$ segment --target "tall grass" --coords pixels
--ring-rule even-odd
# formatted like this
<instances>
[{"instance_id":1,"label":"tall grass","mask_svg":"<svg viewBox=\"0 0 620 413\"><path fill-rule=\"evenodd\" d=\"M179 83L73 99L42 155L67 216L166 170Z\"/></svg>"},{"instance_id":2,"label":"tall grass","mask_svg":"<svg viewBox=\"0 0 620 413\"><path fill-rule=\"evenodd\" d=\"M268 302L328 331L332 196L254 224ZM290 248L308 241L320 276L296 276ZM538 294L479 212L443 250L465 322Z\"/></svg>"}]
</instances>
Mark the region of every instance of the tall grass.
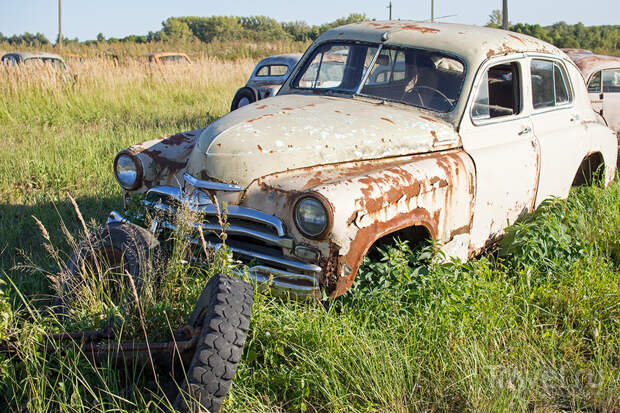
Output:
<instances>
[{"instance_id":1,"label":"tall grass","mask_svg":"<svg viewBox=\"0 0 620 413\"><path fill-rule=\"evenodd\" d=\"M69 53L78 55L78 57L65 56L70 67L79 66L79 58L88 60L97 57L115 55L121 63L139 59L143 61L150 53L163 52L183 52L189 55L191 59L201 59L209 57L232 60L247 59L256 59L271 55L290 53L302 53L311 42L302 42L279 40L280 41L258 42L244 40L228 41L221 41L215 40L209 43L204 43L200 41L171 40L163 42L140 43L128 42L102 42L90 45L71 43L65 44L63 48L59 49L51 45L37 47L19 46L12 48L6 43L0 43L0 56L5 53L13 51L40 50L65 55Z\"/></svg>"},{"instance_id":2,"label":"tall grass","mask_svg":"<svg viewBox=\"0 0 620 413\"><path fill-rule=\"evenodd\" d=\"M353 292L331 303L298 303L257 294L248 342L225 411L349 412L571 410L611 412L620 411L620 185L617 180L609 187L576 188L567 201L551 201L509 230L497 253L464 262L440 263L412 252L408 245L386 249L375 262L366 262ZM173 329L184 323L209 276L229 267L225 255L203 270L171 260L156 294L146 294L141 301L141 314L131 313L109 301L95 278L89 295L62 324L48 307L59 266L43 245L49 243L62 260L85 234L66 192L75 196L90 232L104 220L109 209L120 208L121 200L111 172L111 159L120 148L146 139L203 126L226 112L235 89L244 83L255 62L249 60L225 61L209 58L195 65L157 68L135 63L119 67L104 61L76 65L77 81L68 81L52 72L2 72L0 82L0 232L0 340L12 337L17 351L0 355L0 405L9 411L166 411L174 386L165 370L154 379L148 365L134 364L119 368L108 362L94 364L76 348L48 353L42 351L43 335L58 331L101 327L113 318L120 332L114 339L169 340ZM173 249L179 258L188 252L182 240ZM32 215L45 227L49 242L44 239Z\"/></svg>"}]
</instances>

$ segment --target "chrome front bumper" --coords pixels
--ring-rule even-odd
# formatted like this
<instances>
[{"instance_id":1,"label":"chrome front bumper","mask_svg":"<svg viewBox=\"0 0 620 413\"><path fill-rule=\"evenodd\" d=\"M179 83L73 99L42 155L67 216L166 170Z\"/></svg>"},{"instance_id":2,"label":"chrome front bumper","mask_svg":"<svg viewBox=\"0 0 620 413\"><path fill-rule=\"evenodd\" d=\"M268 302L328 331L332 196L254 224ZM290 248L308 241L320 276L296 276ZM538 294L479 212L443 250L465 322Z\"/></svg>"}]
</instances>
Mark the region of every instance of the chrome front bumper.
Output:
<instances>
[{"instance_id":1,"label":"chrome front bumper","mask_svg":"<svg viewBox=\"0 0 620 413\"><path fill-rule=\"evenodd\" d=\"M318 296L320 292L319 281L322 271L321 267L283 254L271 254L259 249L243 248L227 245L227 249L242 262L249 264L246 269L238 270L238 274L248 273L249 277L265 288L269 288L274 294L287 294L298 297ZM278 218L253 209L232 205L227 207L227 217L236 221L228 225L226 232L230 238L238 236L248 239L254 239L265 245L269 245L280 251L291 251L294 247L293 239L286 236L284 225ZM163 186L153 188L147 192L147 200L143 201L147 208L169 215L176 214L176 207L165 200L173 200L184 205L183 207L206 218L205 221L185 223L192 228L199 228L206 233L219 233L223 230L218 222L208 222L208 218L214 218L221 213L214 204L204 197L188 196L179 188ZM173 222L158 219L150 229L155 234L161 227L176 233L177 229ZM113 210L109 215L107 223L128 221L119 213ZM207 242L206 247L213 251L223 248L223 242ZM188 238L189 242L199 247L203 246L200 239ZM149 198L158 198L151 202ZM259 224L254 228L252 224ZM246 227L243 222L249 223Z\"/></svg>"}]
</instances>

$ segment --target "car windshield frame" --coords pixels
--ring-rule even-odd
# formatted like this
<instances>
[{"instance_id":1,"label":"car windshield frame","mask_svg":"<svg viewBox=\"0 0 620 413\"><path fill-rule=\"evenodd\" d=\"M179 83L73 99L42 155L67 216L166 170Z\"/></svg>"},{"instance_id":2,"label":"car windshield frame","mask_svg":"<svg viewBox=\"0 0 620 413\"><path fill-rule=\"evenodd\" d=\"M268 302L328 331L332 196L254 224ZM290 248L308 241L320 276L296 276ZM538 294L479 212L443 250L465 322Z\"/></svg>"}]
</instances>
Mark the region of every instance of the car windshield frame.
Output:
<instances>
[{"instance_id":1,"label":"car windshield frame","mask_svg":"<svg viewBox=\"0 0 620 413\"><path fill-rule=\"evenodd\" d=\"M465 59L453 53L418 47L398 45L386 45L369 42L349 41L329 41L321 44L314 48L307 58L305 58L303 64L289 85L291 90L311 92L314 94L320 94L331 95L335 94L349 96L358 96L382 101L397 103L445 114L454 112L463 96L463 90L468 68ZM454 60L462 66L462 71L460 74L460 81L457 86L455 97L451 102L451 107L447 110L439 110L436 108L419 105L399 99L392 99L388 97L373 94L363 93L362 91L369 81L378 58L385 49L405 52L410 51L437 56ZM370 62L364 70L359 82L355 88L323 87L319 88L315 87L300 87L299 83L307 72L310 66L321 52L327 50L324 48L332 46L363 46L376 49Z\"/></svg>"}]
</instances>

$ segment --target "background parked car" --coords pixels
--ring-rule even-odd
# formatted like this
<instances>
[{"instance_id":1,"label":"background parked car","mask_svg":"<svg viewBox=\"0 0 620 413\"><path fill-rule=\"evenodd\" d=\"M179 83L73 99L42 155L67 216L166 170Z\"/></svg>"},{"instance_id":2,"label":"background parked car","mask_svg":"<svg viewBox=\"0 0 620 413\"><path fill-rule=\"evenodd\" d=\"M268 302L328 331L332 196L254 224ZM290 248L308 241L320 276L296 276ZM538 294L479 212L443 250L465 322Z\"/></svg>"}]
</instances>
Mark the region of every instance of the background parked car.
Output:
<instances>
[{"instance_id":1,"label":"background parked car","mask_svg":"<svg viewBox=\"0 0 620 413\"><path fill-rule=\"evenodd\" d=\"M301 54L285 54L268 57L260 61L256 66L245 86L237 90L231 105L231 111L262 99L275 95L301 57Z\"/></svg>"},{"instance_id":2,"label":"background parked car","mask_svg":"<svg viewBox=\"0 0 620 413\"><path fill-rule=\"evenodd\" d=\"M62 57L56 54L41 52L33 52L27 51L25 52L11 52L2 56L2 64L6 66L12 66L20 64L49 64L60 69L66 70L66 64Z\"/></svg>"},{"instance_id":3,"label":"background parked car","mask_svg":"<svg viewBox=\"0 0 620 413\"><path fill-rule=\"evenodd\" d=\"M185 64L192 64L191 60L185 53L171 52L163 52L159 53L153 53L149 55L149 62L159 64L178 64L176 63Z\"/></svg>"},{"instance_id":4,"label":"background parked car","mask_svg":"<svg viewBox=\"0 0 620 413\"><path fill-rule=\"evenodd\" d=\"M605 119L610 128L614 129L616 132L620 132L620 57L616 57L603 55L598 55L586 50L574 49L566 49L565 51L580 69L586 82L588 89L588 93L594 110L602 115Z\"/></svg>"}]
</instances>

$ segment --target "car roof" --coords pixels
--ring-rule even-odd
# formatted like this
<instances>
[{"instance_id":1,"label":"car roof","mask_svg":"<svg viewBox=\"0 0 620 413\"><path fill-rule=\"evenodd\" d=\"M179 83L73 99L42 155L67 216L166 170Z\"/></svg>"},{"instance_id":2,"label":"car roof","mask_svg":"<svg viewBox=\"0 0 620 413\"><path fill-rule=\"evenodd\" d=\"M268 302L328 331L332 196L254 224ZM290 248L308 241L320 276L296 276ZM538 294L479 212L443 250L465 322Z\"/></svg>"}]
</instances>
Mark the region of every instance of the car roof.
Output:
<instances>
[{"instance_id":1,"label":"car roof","mask_svg":"<svg viewBox=\"0 0 620 413\"><path fill-rule=\"evenodd\" d=\"M56 59L64 61L60 55L51 53L43 52L24 51L22 52L13 52L7 53L1 57L16 57L20 60L24 60L32 58L45 58Z\"/></svg>"},{"instance_id":2,"label":"car roof","mask_svg":"<svg viewBox=\"0 0 620 413\"><path fill-rule=\"evenodd\" d=\"M620 68L620 57L593 54L575 53L569 52L568 55L575 63L580 70L585 80L587 81L593 73L597 72L604 69L616 68Z\"/></svg>"},{"instance_id":3,"label":"car roof","mask_svg":"<svg viewBox=\"0 0 620 413\"><path fill-rule=\"evenodd\" d=\"M341 39L363 41L398 46L410 46L447 52L463 57L471 65L476 67L481 63L491 57L515 53L525 53L529 52L565 56L560 49L539 39L523 34L498 29L459 24L417 21L391 20L393 21L371 21L346 25L329 30L319 37L316 42Z\"/></svg>"},{"instance_id":4,"label":"car roof","mask_svg":"<svg viewBox=\"0 0 620 413\"><path fill-rule=\"evenodd\" d=\"M259 65L274 64L284 64L289 66L293 66L299 61L303 54L282 54L280 55L276 55L265 58L260 61L257 66Z\"/></svg>"}]
</instances>

